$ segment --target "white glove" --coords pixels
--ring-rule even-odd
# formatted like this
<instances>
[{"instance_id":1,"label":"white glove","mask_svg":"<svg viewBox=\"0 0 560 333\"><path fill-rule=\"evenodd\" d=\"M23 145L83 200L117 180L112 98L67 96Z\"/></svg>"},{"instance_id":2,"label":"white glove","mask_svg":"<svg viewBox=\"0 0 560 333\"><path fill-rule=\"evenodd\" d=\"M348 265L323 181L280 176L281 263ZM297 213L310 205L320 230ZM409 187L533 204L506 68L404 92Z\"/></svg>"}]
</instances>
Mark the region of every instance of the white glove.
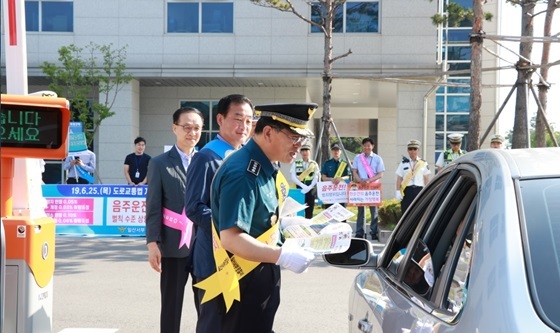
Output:
<instances>
[{"instance_id":1,"label":"white glove","mask_svg":"<svg viewBox=\"0 0 560 333\"><path fill-rule=\"evenodd\" d=\"M299 247L283 247L279 258L276 264L284 268L292 271L296 273L301 273L306 271L311 262L311 261L315 259L315 255L314 254Z\"/></svg>"},{"instance_id":2,"label":"white glove","mask_svg":"<svg viewBox=\"0 0 560 333\"><path fill-rule=\"evenodd\" d=\"M395 194L395 198L400 201L402 201L403 198L400 190L396 190Z\"/></svg>"},{"instance_id":3,"label":"white glove","mask_svg":"<svg viewBox=\"0 0 560 333\"><path fill-rule=\"evenodd\" d=\"M311 187L309 186L304 186L303 188L302 186L301 193L304 194L308 193L311 189Z\"/></svg>"},{"instance_id":4,"label":"white glove","mask_svg":"<svg viewBox=\"0 0 560 333\"><path fill-rule=\"evenodd\" d=\"M280 221L282 229L285 229L290 226L295 225L310 225L312 224L311 220L306 218L302 216L291 216L287 217L282 217Z\"/></svg>"}]
</instances>

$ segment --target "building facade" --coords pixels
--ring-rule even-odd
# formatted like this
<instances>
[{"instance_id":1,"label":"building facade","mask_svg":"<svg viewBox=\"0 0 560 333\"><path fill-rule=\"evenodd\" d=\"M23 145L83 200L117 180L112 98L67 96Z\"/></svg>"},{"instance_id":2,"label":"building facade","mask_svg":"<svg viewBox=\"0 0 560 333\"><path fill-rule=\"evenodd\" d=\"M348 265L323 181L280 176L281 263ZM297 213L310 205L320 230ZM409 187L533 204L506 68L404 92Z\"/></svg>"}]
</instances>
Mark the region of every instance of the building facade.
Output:
<instances>
[{"instance_id":1,"label":"building facade","mask_svg":"<svg viewBox=\"0 0 560 333\"><path fill-rule=\"evenodd\" d=\"M47 83L39 66L43 61L57 62L59 48L71 44L85 46L91 42L104 45L112 43L114 47L127 47L127 70L135 77L119 94L113 109L116 115L102 122L93 147L98 159L98 178L104 184L124 184L123 165L125 156L132 151L134 137L141 136L147 140L146 152L154 157L174 142L171 114L182 105L193 105L205 113L205 131L200 146L212 138L218 130L213 109L222 96L233 93L246 94L254 103L313 102L320 106L315 115L315 131L319 130L322 107L322 84L324 35L295 15L256 5L247 0L94 0L34 0L26 2L29 91L44 90ZM375 151L383 157L387 169L383 181L386 199L392 197L395 180L394 171L405 152L408 139L420 139L423 143L422 154L432 166L438 153L445 149L447 132L468 130L468 87L435 86L447 64L452 68L467 68L469 58L468 25L458 28L438 28L432 24L430 17L445 7L440 2L427 0L347 1L336 20L333 42L333 57L352 50L350 55L334 62L331 113L341 137L373 137L376 144ZM482 129L486 129L498 107L494 89L484 89L483 94ZM318 14L302 0L295 0L298 9L305 17L316 18ZM451 82L468 83L470 75L448 77ZM497 12L499 4L497 0L486 3L486 11ZM496 74L486 74L482 82L496 83ZM493 67L497 60L484 56L484 66ZM496 23L485 23L485 31L496 31ZM472 7L472 1L458 0L463 5ZM6 64L2 54L3 76Z\"/></svg>"}]
</instances>

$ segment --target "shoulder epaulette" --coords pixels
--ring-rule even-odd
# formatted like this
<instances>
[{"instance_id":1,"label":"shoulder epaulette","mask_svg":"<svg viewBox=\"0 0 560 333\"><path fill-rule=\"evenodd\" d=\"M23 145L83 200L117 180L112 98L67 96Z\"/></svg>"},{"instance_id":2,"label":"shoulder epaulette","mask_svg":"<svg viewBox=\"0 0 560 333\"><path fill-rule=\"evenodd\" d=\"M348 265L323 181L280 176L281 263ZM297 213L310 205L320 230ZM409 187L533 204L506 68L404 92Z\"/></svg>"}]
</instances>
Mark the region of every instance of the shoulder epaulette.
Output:
<instances>
[{"instance_id":1,"label":"shoulder epaulette","mask_svg":"<svg viewBox=\"0 0 560 333\"><path fill-rule=\"evenodd\" d=\"M248 165L247 170L250 173L256 176L258 176L259 173L261 169L261 165L256 161L252 159L251 159Z\"/></svg>"}]
</instances>

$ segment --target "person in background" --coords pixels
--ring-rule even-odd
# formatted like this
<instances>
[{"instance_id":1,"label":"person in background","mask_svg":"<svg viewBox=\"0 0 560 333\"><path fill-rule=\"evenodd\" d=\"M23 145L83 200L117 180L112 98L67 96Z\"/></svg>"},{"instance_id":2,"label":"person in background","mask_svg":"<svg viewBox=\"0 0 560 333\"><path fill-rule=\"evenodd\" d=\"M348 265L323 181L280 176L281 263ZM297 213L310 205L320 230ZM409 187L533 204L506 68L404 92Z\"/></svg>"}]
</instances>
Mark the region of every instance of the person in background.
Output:
<instances>
[{"instance_id":1,"label":"person in background","mask_svg":"<svg viewBox=\"0 0 560 333\"><path fill-rule=\"evenodd\" d=\"M363 184L364 185L368 183L379 182L382 177L385 170L383 161L381 157L373 152L374 144L372 138L364 138L362 141L362 145L363 153L356 155L352 167L354 182ZM366 217L365 210L365 206L359 206L356 227L355 237L361 238L366 236L364 231ZM378 222L378 210L377 206L369 206L371 216L370 233L372 240L378 240L378 230L377 226Z\"/></svg>"},{"instance_id":2,"label":"person in background","mask_svg":"<svg viewBox=\"0 0 560 333\"><path fill-rule=\"evenodd\" d=\"M96 162L96 155L90 149L71 155L67 156L63 163L63 168L67 171L67 175L66 184L89 184L93 182L93 177L89 174L93 174L95 172Z\"/></svg>"},{"instance_id":3,"label":"person in background","mask_svg":"<svg viewBox=\"0 0 560 333\"><path fill-rule=\"evenodd\" d=\"M191 251L194 231L185 214L185 190L187 186L186 175L191 160L196 151L195 147L200 138L203 127L203 115L199 110L189 107L182 107L174 112L172 130L176 138L176 143L170 150L151 159L148 166L148 178L150 182L146 197L146 238L149 264L155 271L160 273L161 308L160 317L160 332L165 333L179 333L185 286L192 271ZM198 304L195 292L195 305Z\"/></svg>"},{"instance_id":4,"label":"person in background","mask_svg":"<svg viewBox=\"0 0 560 333\"><path fill-rule=\"evenodd\" d=\"M334 185L338 185L340 182L344 182L349 179L350 173L347 162L341 160L341 148L338 142L331 145L331 150L332 158L324 162L321 171L321 175L322 181L331 181ZM325 204L324 207L325 209L331 206L333 204ZM340 203L341 205L345 207L345 203Z\"/></svg>"},{"instance_id":5,"label":"person in background","mask_svg":"<svg viewBox=\"0 0 560 333\"><path fill-rule=\"evenodd\" d=\"M504 139L501 135L497 134L493 135L490 142L490 147L496 149L503 149L503 143Z\"/></svg>"},{"instance_id":6,"label":"person in background","mask_svg":"<svg viewBox=\"0 0 560 333\"><path fill-rule=\"evenodd\" d=\"M417 140L410 140L407 145L409 157L403 157L402 161L399 165L396 171L397 177L395 199L401 200L401 211L403 215L407 209L422 189L428 182L431 171L429 170L427 162L418 157L419 149L421 143Z\"/></svg>"},{"instance_id":7,"label":"person in background","mask_svg":"<svg viewBox=\"0 0 560 333\"><path fill-rule=\"evenodd\" d=\"M306 143L301 146L300 152L302 159L297 160L292 164L290 172L292 181L295 183L297 188L301 189L301 193L305 195L305 203L307 207L305 210L305 218L310 219L313 217L313 212L315 204L316 192L315 187L319 179L320 172L318 164L314 161L310 159L311 151L311 144Z\"/></svg>"},{"instance_id":8,"label":"person in background","mask_svg":"<svg viewBox=\"0 0 560 333\"><path fill-rule=\"evenodd\" d=\"M146 147L146 143L145 139L141 137L137 137L134 141L135 147L135 152L130 154L126 156L124 163L124 172L127 184L132 185L147 185L148 180L147 176L148 166L151 156L144 153Z\"/></svg>"},{"instance_id":9,"label":"person in background","mask_svg":"<svg viewBox=\"0 0 560 333\"><path fill-rule=\"evenodd\" d=\"M186 191L185 200L186 214L193 222L196 228L196 236L193 247L193 285L207 278L217 270L214 259L212 241L210 193L211 184L215 173L227 155L239 149L247 140L250 134L254 112L252 103L245 95L233 94L224 97L218 102L216 120L220 128L217 137L204 146L195 156L187 173L187 181L189 185ZM221 320L225 311L225 306L222 298L215 298L207 302L198 305L199 310L196 331L200 333L211 332L222 332ZM196 289L198 300L202 300L204 290Z\"/></svg>"},{"instance_id":10,"label":"person in background","mask_svg":"<svg viewBox=\"0 0 560 333\"><path fill-rule=\"evenodd\" d=\"M462 142L463 134L453 133L448 135L449 141L451 148L446 150L439 155L437 160L436 165L438 172L457 158L465 154L466 152L460 149Z\"/></svg>"},{"instance_id":11,"label":"person in background","mask_svg":"<svg viewBox=\"0 0 560 333\"><path fill-rule=\"evenodd\" d=\"M280 206L287 195L288 183L279 171L275 168L276 162L289 163L293 162L302 143L312 135L307 125L317 107L317 104L272 104L255 106L255 110L261 111L253 139L235 153L226 159L216 173L211 190L211 208L214 224L223 248L230 254L240 258L259 263L254 269L245 272L244 278L239 279L240 301L234 301L228 312L223 316L222 333L237 332L272 332L275 315L280 303L280 293L281 281L280 266L298 273L304 272L314 258L313 254L298 246L292 247L279 247L278 219Z\"/></svg>"}]
</instances>

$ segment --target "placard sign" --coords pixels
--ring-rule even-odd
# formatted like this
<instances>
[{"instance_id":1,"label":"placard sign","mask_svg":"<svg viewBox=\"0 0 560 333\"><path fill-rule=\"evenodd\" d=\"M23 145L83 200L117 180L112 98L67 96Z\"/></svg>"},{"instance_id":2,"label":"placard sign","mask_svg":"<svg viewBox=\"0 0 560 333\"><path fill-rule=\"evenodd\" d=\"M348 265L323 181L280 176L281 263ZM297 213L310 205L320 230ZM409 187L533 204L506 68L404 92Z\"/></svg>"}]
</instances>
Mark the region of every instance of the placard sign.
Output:
<instances>
[{"instance_id":1,"label":"placard sign","mask_svg":"<svg viewBox=\"0 0 560 333\"><path fill-rule=\"evenodd\" d=\"M348 191L346 182L341 182L336 185L330 181L326 181L322 182L317 182L317 190L318 196L321 201L326 204L341 203L346 203L347 199Z\"/></svg>"},{"instance_id":2,"label":"placard sign","mask_svg":"<svg viewBox=\"0 0 560 333\"><path fill-rule=\"evenodd\" d=\"M382 187L381 182L362 184L351 182L353 183L348 184L348 199L347 206L382 206L382 199L381 195Z\"/></svg>"}]
</instances>

